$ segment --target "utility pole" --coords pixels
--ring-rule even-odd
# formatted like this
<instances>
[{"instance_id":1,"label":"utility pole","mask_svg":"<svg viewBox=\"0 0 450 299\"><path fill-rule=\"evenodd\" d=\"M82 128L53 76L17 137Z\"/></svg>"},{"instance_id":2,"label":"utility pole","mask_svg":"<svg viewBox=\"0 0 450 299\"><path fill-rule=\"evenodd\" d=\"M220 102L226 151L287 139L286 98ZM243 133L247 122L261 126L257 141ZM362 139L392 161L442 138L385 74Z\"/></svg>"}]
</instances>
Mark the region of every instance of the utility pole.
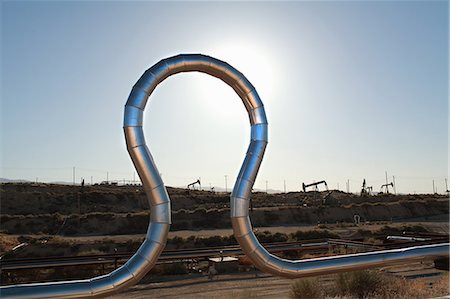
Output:
<instances>
[{"instance_id":1,"label":"utility pole","mask_svg":"<svg viewBox=\"0 0 450 299\"><path fill-rule=\"evenodd\" d=\"M225 192L228 192L227 187L227 175L223 176L225 177Z\"/></svg>"},{"instance_id":2,"label":"utility pole","mask_svg":"<svg viewBox=\"0 0 450 299\"><path fill-rule=\"evenodd\" d=\"M75 167L73 167L73 185L75 185Z\"/></svg>"},{"instance_id":3,"label":"utility pole","mask_svg":"<svg viewBox=\"0 0 450 299\"><path fill-rule=\"evenodd\" d=\"M385 171L385 182L386 186L385 184L386 188L386 193L389 193L388 186L389 186L388 183L388 178L387 171Z\"/></svg>"},{"instance_id":4,"label":"utility pole","mask_svg":"<svg viewBox=\"0 0 450 299\"><path fill-rule=\"evenodd\" d=\"M396 189L395 176L393 176L393 185L394 193L396 196Z\"/></svg>"},{"instance_id":5,"label":"utility pole","mask_svg":"<svg viewBox=\"0 0 450 299\"><path fill-rule=\"evenodd\" d=\"M349 178L347 181L347 193L350 193L350 191Z\"/></svg>"}]
</instances>

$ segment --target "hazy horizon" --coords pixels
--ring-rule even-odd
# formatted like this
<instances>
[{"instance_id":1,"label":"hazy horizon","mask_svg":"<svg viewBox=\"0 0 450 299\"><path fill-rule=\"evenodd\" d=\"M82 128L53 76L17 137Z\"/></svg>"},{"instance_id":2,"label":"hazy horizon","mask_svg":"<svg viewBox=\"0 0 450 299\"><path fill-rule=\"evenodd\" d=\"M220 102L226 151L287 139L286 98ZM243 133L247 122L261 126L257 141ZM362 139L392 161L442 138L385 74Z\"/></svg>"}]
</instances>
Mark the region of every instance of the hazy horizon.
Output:
<instances>
[{"instance_id":1,"label":"hazy horizon","mask_svg":"<svg viewBox=\"0 0 450 299\"><path fill-rule=\"evenodd\" d=\"M348 180L351 192L359 192L364 178L376 193L385 182L385 170L390 183L395 175L397 193L432 193L432 181L439 193L445 192L445 180L448 176L449 5L447 1L424 1L236 2L20 2L2 1L2 85L0 145L0 177L44 182L61 181L72 182L75 166L75 181L98 182L106 180L139 180L126 150L122 129L123 108L132 86L145 70L163 58L182 53L202 53L226 61L243 73L255 86L265 106L269 124L269 144L254 188L262 190L270 189L283 191L285 182L287 191L299 191L302 183L326 180L330 189L346 190ZM185 186L201 177L203 186L226 187L231 190L244 157L250 133L246 112L233 90L217 79L198 73L176 75L165 80L153 93L145 110L144 129L146 139L165 184L169 186Z\"/></svg>"}]
</instances>

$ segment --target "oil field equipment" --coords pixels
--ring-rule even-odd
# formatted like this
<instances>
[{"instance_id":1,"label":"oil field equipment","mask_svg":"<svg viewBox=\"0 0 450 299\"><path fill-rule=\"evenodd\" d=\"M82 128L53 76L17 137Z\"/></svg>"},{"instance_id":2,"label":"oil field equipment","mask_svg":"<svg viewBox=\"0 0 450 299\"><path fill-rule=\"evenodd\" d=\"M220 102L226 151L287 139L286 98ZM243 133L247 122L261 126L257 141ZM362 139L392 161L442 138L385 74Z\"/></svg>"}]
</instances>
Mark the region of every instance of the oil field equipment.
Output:
<instances>
[{"instance_id":1,"label":"oil field equipment","mask_svg":"<svg viewBox=\"0 0 450 299\"><path fill-rule=\"evenodd\" d=\"M366 181L364 178L363 180L361 192L361 196L370 195L372 194L373 188L372 186L366 186Z\"/></svg>"},{"instance_id":2,"label":"oil field equipment","mask_svg":"<svg viewBox=\"0 0 450 299\"><path fill-rule=\"evenodd\" d=\"M389 190L388 188L389 186L394 187L394 185L392 181L391 183L389 183L381 185L380 191L382 194L383 190L384 187L384 191L385 190L387 194L389 194Z\"/></svg>"},{"instance_id":3,"label":"oil field equipment","mask_svg":"<svg viewBox=\"0 0 450 299\"><path fill-rule=\"evenodd\" d=\"M324 184L325 187L328 192L328 187L326 182L325 180L321 180L323 181L316 182L309 184L305 185L305 183L302 183L303 191L304 192L306 192L306 188L310 187L314 187L314 188L313 192L314 191L318 192L319 191L318 187L320 184Z\"/></svg>"},{"instance_id":4,"label":"oil field equipment","mask_svg":"<svg viewBox=\"0 0 450 299\"><path fill-rule=\"evenodd\" d=\"M193 190L195 190L195 185L198 184L200 189L201 189L201 183L199 178L198 180L192 183L187 185L187 188L190 189L192 187Z\"/></svg>"}]
</instances>

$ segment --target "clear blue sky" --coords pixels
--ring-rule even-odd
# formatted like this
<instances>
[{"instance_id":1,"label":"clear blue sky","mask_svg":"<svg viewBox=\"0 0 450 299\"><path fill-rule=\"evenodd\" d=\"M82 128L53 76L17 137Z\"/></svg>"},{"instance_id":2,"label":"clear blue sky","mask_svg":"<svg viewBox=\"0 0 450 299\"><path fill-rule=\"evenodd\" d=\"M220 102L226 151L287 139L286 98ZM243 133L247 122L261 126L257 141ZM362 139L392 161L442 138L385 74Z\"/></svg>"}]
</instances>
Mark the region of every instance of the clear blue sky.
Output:
<instances>
[{"instance_id":1,"label":"clear blue sky","mask_svg":"<svg viewBox=\"0 0 450 299\"><path fill-rule=\"evenodd\" d=\"M72 167L76 166L76 178L97 181L108 179L133 179L134 168L126 150L122 129L123 107L133 84L147 68L163 58L181 53L203 53L226 61L245 74L257 89L265 105L269 123L269 143L255 187L265 189L266 180L270 189L283 190L284 179L288 190L299 190L301 183L326 179L330 187L344 190L347 179L353 192L359 191L363 178L378 191L387 170L390 178L395 174L398 192L431 192L434 178L438 192L443 192L448 170L448 62L449 9L447 1L303 2L231 2L227 3L203 2L11 2L2 2L1 163L0 178L72 182ZM200 177L204 186L224 187L224 176L228 174L228 189L233 185L246 151L250 133L247 116L238 96L221 81L202 74L192 73L173 76L162 83L152 96L145 113L144 128L148 144L166 184L170 186L184 186Z\"/></svg>"}]
</instances>

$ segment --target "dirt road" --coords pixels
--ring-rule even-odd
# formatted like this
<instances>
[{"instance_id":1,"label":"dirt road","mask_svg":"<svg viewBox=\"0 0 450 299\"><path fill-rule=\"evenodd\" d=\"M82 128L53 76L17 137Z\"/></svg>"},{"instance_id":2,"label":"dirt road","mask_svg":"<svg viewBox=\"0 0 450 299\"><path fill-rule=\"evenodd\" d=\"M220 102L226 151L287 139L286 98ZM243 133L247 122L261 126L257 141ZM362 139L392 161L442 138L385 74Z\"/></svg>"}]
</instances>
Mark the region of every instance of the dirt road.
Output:
<instances>
[{"instance_id":1,"label":"dirt road","mask_svg":"<svg viewBox=\"0 0 450 299\"><path fill-rule=\"evenodd\" d=\"M187 298L287 298L288 296L291 280L270 276L266 274L261 274L257 277L252 273L246 273L244 274L220 275L212 281L208 280L207 276L193 276L189 278L174 277L173 280L162 282L155 282L147 284L141 284L131 288L122 294L111 297L116 299L123 298Z\"/></svg>"},{"instance_id":2,"label":"dirt road","mask_svg":"<svg viewBox=\"0 0 450 299\"><path fill-rule=\"evenodd\" d=\"M383 222L366 224L362 224L358 226L350 225L344 225L328 224L326 228L327 229L338 234L344 238L351 235L360 229L374 231L378 230L384 226L388 225L392 227L400 227L410 225L420 225L428 229L429 231L439 233L447 233L449 230L449 221L423 222L410 222ZM145 234L138 234L136 235L114 235L92 236L58 236L60 239L68 241L74 241L78 243L88 243L109 240L113 240L116 242L125 242L129 240L136 240L144 238ZM190 236L202 237L221 236L229 236L233 234L232 229L193 230L169 231L168 239L176 236L186 238ZM278 232L287 234L299 231L307 231L317 229L317 226L310 225L312 226L286 226L264 227L254 227L255 231L268 231L272 233Z\"/></svg>"},{"instance_id":3,"label":"dirt road","mask_svg":"<svg viewBox=\"0 0 450 299\"><path fill-rule=\"evenodd\" d=\"M259 298L289 298L289 294L293 280L276 277L257 271L259 272L251 272L221 275L218 276L211 281L205 276L197 274L177 276L172 276L156 277L149 281L143 282L118 295L111 297L115 299L128 298L196 298L231 298L235 299L240 298L244 299ZM432 262L418 262L400 266L390 266L380 269L387 277L398 278L404 278L411 282L414 281L413 286L430 289L439 288L436 284L447 281L443 289L444 293L442 294L436 289L436 295L443 295L448 287L448 272L440 270L434 269ZM335 275L323 275L317 277L321 286L325 288L333 287L336 279Z\"/></svg>"}]
</instances>

